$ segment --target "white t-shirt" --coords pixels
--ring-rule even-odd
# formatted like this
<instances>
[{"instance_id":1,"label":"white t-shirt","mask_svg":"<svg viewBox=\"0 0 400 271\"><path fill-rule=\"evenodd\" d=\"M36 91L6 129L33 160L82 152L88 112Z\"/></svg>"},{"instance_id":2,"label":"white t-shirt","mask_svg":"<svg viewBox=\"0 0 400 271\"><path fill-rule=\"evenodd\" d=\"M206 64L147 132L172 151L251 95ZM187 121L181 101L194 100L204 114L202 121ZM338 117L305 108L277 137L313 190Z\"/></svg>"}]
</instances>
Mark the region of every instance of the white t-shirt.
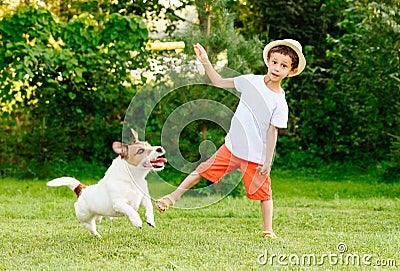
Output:
<instances>
[{"instance_id":1,"label":"white t-shirt","mask_svg":"<svg viewBox=\"0 0 400 271\"><path fill-rule=\"evenodd\" d=\"M288 106L285 97L285 93L276 93L269 89L265 84L263 75L250 75L239 76L234 78L235 87L241 94L240 102L232 119L230 129L225 138L225 144L232 154L242 159L260 164L264 164L266 156L266 135L270 124L279 128L286 128L288 119Z\"/></svg>"}]
</instances>

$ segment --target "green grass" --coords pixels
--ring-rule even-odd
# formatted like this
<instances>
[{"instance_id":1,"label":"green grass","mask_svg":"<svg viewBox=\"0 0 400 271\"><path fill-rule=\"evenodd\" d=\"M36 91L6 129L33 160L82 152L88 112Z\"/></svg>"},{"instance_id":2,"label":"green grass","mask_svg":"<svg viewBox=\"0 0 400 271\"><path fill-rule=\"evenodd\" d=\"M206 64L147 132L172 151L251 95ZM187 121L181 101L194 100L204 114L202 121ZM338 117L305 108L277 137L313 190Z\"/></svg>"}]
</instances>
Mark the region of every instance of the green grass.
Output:
<instances>
[{"instance_id":1,"label":"green grass","mask_svg":"<svg viewBox=\"0 0 400 271\"><path fill-rule=\"evenodd\" d=\"M344 176L298 175L288 172L274 172L273 182L274 200L274 228L279 238L275 240L266 240L259 237L262 222L259 203L245 198L227 198L208 207L194 210L171 209L163 214L155 212L157 229L144 226L142 231L132 227L127 218L105 220L97 226L103 240L92 237L80 224L75 217L73 206L75 199L73 192L65 188L47 188L44 181L22 181L4 178L0 180L0 270L272 270L285 268L279 262L288 264L290 270L381 270L385 268L366 266L363 261L363 257L375 266L380 260L384 264L400 266L400 184L375 183L373 176L363 175ZM360 265L355 265L353 260L347 265L345 260L348 255L360 258ZM309 258L302 264L301 259L313 256L319 263L324 256L324 264L319 266ZM337 246L343 242L349 250L339 253ZM263 264L265 254L269 257L267 263ZM392 270L396 267L384 267Z\"/></svg>"}]
</instances>

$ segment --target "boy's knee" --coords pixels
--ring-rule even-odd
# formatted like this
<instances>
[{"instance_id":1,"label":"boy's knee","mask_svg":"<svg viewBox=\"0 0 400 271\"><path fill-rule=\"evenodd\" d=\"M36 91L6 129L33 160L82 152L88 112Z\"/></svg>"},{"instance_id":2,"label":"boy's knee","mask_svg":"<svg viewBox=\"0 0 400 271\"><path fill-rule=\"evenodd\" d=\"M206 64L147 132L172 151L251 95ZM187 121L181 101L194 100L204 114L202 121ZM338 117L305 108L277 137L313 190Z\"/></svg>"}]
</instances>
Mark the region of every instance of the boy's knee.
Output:
<instances>
[{"instance_id":1,"label":"boy's knee","mask_svg":"<svg viewBox=\"0 0 400 271\"><path fill-rule=\"evenodd\" d=\"M191 173L190 174L191 176L195 178L201 178L203 177L199 174L201 173L199 173L195 170Z\"/></svg>"}]
</instances>

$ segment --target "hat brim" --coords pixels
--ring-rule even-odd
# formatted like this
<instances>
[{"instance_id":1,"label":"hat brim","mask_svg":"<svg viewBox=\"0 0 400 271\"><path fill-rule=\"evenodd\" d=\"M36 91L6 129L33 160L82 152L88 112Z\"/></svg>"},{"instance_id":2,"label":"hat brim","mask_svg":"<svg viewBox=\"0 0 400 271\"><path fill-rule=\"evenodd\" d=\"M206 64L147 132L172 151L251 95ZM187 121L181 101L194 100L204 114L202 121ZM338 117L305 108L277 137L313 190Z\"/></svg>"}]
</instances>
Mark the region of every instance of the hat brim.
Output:
<instances>
[{"instance_id":1,"label":"hat brim","mask_svg":"<svg viewBox=\"0 0 400 271\"><path fill-rule=\"evenodd\" d=\"M267 60L268 52L274 47L283 45L292 48L297 54L299 59L299 63L297 68L297 72L293 74L290 74L289 77L292 77L300 74L304 69L306 65L306 60L302 52L293 44L285 40L278 40L271 42L265 46L263 53L263 58L266 65L268 66Z\"/></svg>"}]
</instances>

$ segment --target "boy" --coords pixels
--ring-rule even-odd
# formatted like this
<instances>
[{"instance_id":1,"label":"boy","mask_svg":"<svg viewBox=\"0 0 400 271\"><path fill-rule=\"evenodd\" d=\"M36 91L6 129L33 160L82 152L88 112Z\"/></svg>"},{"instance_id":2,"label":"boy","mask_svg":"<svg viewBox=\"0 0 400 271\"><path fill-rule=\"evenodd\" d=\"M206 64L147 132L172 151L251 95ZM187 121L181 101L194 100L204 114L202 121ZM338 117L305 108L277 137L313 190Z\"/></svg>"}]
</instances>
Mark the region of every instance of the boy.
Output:
<instances>
[{"instance_id":1,"label":"boy","mask_svg":"<svg viewBox=\"0 0 400 271\"><path fill-rule=\"evenodd\" d=\"M265 76L259 75L244 75L233 78L222 78L213 68L203 47L199 43L193 46L198 59L202 64L208 77L216 87L225 88L236 88L241 94L240 101L232 119L230 130L225 138L225 142L212 157L198 166L195 171L188 175L174 192L156 201L156 207L162 212L173 206L183 193L201 181L203 177L213 182L218 182L224 175L233 170L241 168L246 194L249 199L260 200L261 204L261 210L264 223L261 237L277 238L272 228L273 205L270 178L270 172L278 134L278 128L286 128L288 119L288 108L284 92L280 85L284 78L301 74L306 64L300 43L291 39L272 41L264 48L263 57L269 71Z\"/></svg>"}]
</instances>

